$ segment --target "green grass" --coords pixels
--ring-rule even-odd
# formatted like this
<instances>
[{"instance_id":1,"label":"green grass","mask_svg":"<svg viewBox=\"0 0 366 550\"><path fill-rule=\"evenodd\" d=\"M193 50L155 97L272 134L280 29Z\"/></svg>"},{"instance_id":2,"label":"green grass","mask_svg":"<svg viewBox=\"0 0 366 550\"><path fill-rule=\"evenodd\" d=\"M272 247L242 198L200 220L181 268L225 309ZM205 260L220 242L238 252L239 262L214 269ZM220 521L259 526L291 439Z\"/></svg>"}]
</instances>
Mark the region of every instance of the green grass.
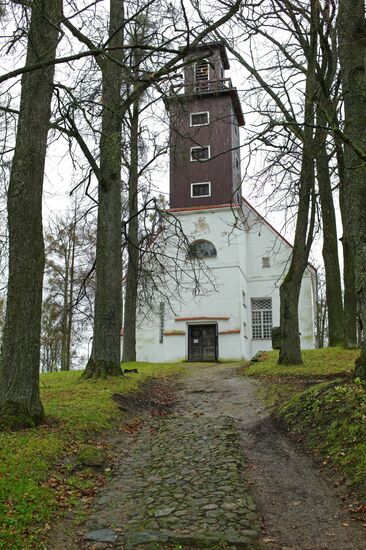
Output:
<instances>
[{"instance_id":1,"label":"green grass","mask_svg":"<svg viewBox=\"0 0 366 550\"><path fill-rule=\"evenodd\" d=\"M90 488L92 474L65 476L64 468L60 466L63 458L68 455L73 455L90 443L97 434L105 429L115 426L121 414L111 397L113 393L134 391L141 381L152 376L162 376L179 373L182 368L176 364L157 364L135 363L123 365L127 368L138 367L139 374L128 374L123 377L104 380L89 380L80 382L80 372L50 373L41 377L42 400L49 422L41 427L14 433L6 432L0 433L0 549L12 550L38 548L48 522L52 521L66 509L77 502L80 492Z\"/></svg>"},{"instance_id":2,"label":"green grass","mask_svg":"<svg viewBox=\"0 0 366 550\"><path fill-rule=\"evenodd\" d=\"M258 391L259 397L275 414L283 420L291 433L300 440L317 455L322 457L323 462L336 468L346 480L349 485L358 490L362 498L366 498L366 383L353 381L354 363L359 354L359 350L346 350L339 348L326 348L315 350L306 350L302 352L304 364L299 366L277 366L278 352L265 353L262 361L250 365L242 371L245 375L255 377L262 381Z\"/></svg>"},{"instance_id":3,"label":"green grass","mask_svg":"<svg viewBox=\"0 0 366 550\"><path fill-rule=\"evenodd\" d=\"M354 369L354 363L359 354L359 350L347 350L340 348L322 348L324 349L302 350L303 365L293 365L285 366L277 365L278 355L277 351L266 352L264 361L252 364L245 370L245 374L249 376L279 378L292 378L296 379L303 378L334 378L334 376L351 376Z\"/></svg>"}]
</instances>

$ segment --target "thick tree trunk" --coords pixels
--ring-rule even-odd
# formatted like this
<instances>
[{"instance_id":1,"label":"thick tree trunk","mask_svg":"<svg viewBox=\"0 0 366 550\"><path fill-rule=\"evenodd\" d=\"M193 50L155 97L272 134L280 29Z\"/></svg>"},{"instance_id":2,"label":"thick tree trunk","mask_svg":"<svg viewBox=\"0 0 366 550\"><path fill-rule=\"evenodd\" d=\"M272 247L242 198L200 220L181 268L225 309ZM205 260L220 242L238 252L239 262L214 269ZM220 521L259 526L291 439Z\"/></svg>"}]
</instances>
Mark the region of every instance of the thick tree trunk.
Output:
<instances>
[{"instance_id":1,"label":"thick tree trunk","mask_svg":"<svg viewBox=\"0 0 366 550\"><path fill-rule=\"evenodd\" d=\"M138 239L138 148L139 126L139 101L137 100L133 106L133 111L131 121L131 146L129 177L129 187L128 191L129 205L128 241L127 245L128 255L127 283L125 300L124 321L123 356L123 362L136 361L136 318L137 302L138 280L138 264L139 260Z\"/></svg>"},{"instance_id":2,"label":"thick tree trunk","mask_svg":"<svg viewBox=\"0 0 366 550\"><path fill-rule=\"evenodd\" d=\"M328 326L329 346L343 345L343 310L341 280L338 252L338 245L336 219L331 184L328 157L326 146L327 133L325 116L324 118L320 112L317 119L318 125L315 137L317 176L321 209L323 230L323 255L326 279L326 297L328 313Z\"/></svg>"},{"instance_id":3,"label":"thick tree trunk","mask_svg":"<svg viewBox=\"0 0 366 550\"><path fill-rule=\"evenodd\" d=\"M344 272L344 344L346 348L352 349L357 347L357 299L355 289L354 256L349 236L344 231L342 239L343 252Z\"/></svg>"},{"instance_id":4,"label":"thick tree trunk","mask_svg":"<svg viewBox=\"0 0 366 550\"><path fill-rule=\"evenodd\" d=\"M280 300L281 338L279 364L302 364L299 328L298 307L302 276L302 273L295 273L291 274L290 270L280 288Z\"/></svg>"},{"instance_id":5,"label":"thick tree trunk","mask_svg":"<svg viewBox=\"0 0 366 550\"><path fill-rule=\"evenodd\" d=\"M21 81L21 100L17 135L8 193L9 259L9 272L6 316L1 357L0 378L0 412L3 424L24 427L40 423L44 415L39 393L40 341L44 261L44 245L42 227L42 195L53 80L54 65L24 74ZM62 5L61 0L40 0L32 3L32 10L26 64L31 65L41 61L54 59L59 35L59 24Z\"/></svg>"},{"instance_id":6,"label":"thick tree trunk","mask_svg":"<svg viewBox=\"0 0 366 550\"><path fill-rule=\"evenodd\" d=\"M357 316L357 303L355 287L354 261L351 240L349 233L350 222L348 219L349 214L347 206L348 201L346 197L348 190L346 182L343 145L340 140L339 136L335 136L336 151L339 177L339 199L343 230L342 242L343 252L343 257L344 305L344 346L351 349L357 347L357 326L356 322Z\"/></svg>"},{"instance_id":7,"label":"thick tree trunk","mask_svg":"<svg viewBox=\"0 0 366 550\"><path fill-rule=\"evenodd\" d=\"M365 4L364 0L339 0L338 27L339 49L345 115L345 121L344 132L350 142L345 144L345 171L347 190L345 197L348 214L348 234L350 235L354 260L355 286L358 305L358 317L363 330L360 356L356 362L356 375L366 380L366 233L366 164L355 151L355 146L366 153L366 134L365 130L366 110L366 37Z\"/></svg>"},{"instance_id":8,"label":"thick tree trunk","mask_svg":"<svg viewBox=\"0 0 366 550\"><path fill-rule=\"evenodd\" d=\"M123 4L121 0L110 0L109 57L102 62L102 96L103 100L102 129L100 144L100 169L101 177L98 188L98 213L96 263L96 286L93 347L93 356L89 360L84 373L85 377L102 377L121 374L120 361L120 339L122 302L121 294L122 272L121 243L121 94L122 76L121 65L123 58L121 46L123 42L123 23L124 19Z\"/></svg>"},{"instance_id":9,"label":"thick tree trunk","mask_svg":"<svg viewBox=\"0 0 366 550\"><path fill-rule=\"evenodd\" d=\"M302 278L307 265L310 248L313 237L313 230L315 207L313 199L315 178L314 171L314 150L313 137L314 115L314 98L316 82L315 71L317 36L317 7L312 3L312 14L310 46L306 79L304 118L303 145L299 189L299 198L294 245L289 270L280 288L280 324L281 332L279 364L302 364L299 328L298 307ZM310 222L309 218L310 202L312 205L311 209Z\"/></svg>"}]
</instances>

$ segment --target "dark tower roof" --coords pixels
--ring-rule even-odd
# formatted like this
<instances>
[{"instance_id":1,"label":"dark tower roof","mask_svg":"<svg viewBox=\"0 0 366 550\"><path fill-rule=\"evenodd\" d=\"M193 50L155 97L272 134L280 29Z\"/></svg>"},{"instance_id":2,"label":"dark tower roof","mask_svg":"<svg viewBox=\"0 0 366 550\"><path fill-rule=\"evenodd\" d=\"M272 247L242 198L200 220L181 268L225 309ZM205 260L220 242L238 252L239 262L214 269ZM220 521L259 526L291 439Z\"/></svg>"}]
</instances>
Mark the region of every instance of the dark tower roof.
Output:
<instances>
[{"instance_id":1,"label":"dark tower roof","mask_svg":"<svg viewBox=\"0 0 366 550\"><path fill-rule=\"evenodd\" d=\"M211 53L215 50L218 50L220 54L224 70L229 70L230 66L227 54L226 49L223 43L219 42L211 42L209 43L205 43L198 45L191 49L189 55L193 57L196 54L201 54L199 53L210 51ZM180 51L186 48L184 47L180 47Z\"/></svg>"}]
</instances>

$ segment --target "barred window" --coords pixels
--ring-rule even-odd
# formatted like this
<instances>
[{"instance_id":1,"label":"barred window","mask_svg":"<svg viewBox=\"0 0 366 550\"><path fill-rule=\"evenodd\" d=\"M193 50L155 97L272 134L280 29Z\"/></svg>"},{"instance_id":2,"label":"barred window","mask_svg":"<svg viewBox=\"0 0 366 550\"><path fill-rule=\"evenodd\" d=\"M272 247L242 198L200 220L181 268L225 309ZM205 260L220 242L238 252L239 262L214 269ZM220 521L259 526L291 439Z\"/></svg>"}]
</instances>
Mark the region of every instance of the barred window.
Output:
<instances>
[{"instance_id":1,"label":"barred window","mask_svg":"<svg viewBox=\"0 0 366 550\"><path fill-rule=\"evenodd\" d=\"M252 331L253 339L267 339L271 338L272 322L272 298L255 298L251 300L252 316Z\"/></svg>"},{"instance_id":2,"label":"barred window","mask_svg":"<svg viewBox=\"0 0 366 550\"><path fill-rule=\"evenodd\" d=\"M269 268L270 266L270 257L262 257L262 267L265 268Z\"/></svg>"}]
</instances>

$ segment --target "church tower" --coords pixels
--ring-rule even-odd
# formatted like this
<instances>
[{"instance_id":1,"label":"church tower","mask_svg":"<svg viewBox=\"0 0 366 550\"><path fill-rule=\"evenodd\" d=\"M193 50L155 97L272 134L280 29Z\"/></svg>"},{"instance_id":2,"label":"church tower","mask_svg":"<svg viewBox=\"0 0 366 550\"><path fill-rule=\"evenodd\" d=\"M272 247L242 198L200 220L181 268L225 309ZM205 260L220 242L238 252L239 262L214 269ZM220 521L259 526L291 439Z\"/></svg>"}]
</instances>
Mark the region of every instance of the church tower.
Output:
<instances>
[{"instance_id":1,"label":"church tower","mask_svg":"<svg viewBox=\"0 0 366 550\"><path fill-rule=\"evenodd\" d=\"M169 218L155 242L158 254L164 253L164 269L159 280L161 285L155 295L149 310L144 302L143 314L138 330L138 360L159 362L190 361L236 361L252 357L260 350L271 350L271 326L278 326L280 309L279 283L285 275L292 246L242 197L241 188L239 128L245 123L237 91L225 74L229 64L225 48L219 42L197 46L185 59L184 82L174 88L168 100L168 109L170 117L170 201ZM309 267L302 283L299 312L302 348L313 347L313 308L317 301L313 298L316 276L314 268Z\"/></svg>"},{"instance_id":2,"label":"church tower","mask_svg":"<svg viewBox=\"0 0 366 550\"><path fill-rule=\"evenodd\" d=\"M173 87L174 94L169 99L168 105L170 117L170 210L195 209L201 207L232 205L239 204L241 200L240 154L239 127L245 124L237 90L232 85L230 78L225 78L225 73L230 67L225 48L221 43L211 43L198 46L185 58L184 83Z\"/></svg>"}]
</instances>

